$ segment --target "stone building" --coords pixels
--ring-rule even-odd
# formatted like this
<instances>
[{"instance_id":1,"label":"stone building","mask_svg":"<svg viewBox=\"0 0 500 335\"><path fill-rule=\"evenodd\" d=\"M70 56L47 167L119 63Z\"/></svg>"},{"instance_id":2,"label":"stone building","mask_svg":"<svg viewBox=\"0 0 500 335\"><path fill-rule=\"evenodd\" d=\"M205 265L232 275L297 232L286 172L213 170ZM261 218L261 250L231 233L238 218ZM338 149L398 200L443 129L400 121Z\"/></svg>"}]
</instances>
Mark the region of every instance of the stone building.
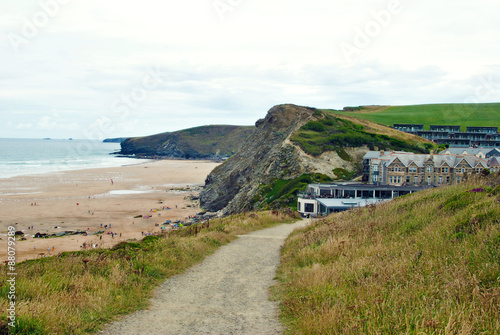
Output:
<instances>
[{"instance_id":1,"label":"stone building","mask_svg":"<svg viewBox=\"0 0 500 335\"><path fill-rule=\"evenodd\" d=\"M498 161L495 156L488 160L472 155L434 154L417 154L405 152L398 152L370 151L364 156L363 165L363 181L373 184L386 185L436 185L460 183L470 175L481 173L482 169L488 169L494 172L498 169Z\"/></svg>"}]
</instances>

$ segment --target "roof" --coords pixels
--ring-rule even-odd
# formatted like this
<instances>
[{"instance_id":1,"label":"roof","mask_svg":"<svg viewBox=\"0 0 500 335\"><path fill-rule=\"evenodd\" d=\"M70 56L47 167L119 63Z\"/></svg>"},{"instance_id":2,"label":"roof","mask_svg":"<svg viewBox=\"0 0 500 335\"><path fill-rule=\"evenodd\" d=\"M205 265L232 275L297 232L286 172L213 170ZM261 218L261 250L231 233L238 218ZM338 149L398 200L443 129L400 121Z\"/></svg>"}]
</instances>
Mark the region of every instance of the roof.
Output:
<instances>
[{"instance_id":1,"label":"roof","mask_svg":"<svg viewBox=\"0 0 500 335\"><path fill-rule=\"evenodd\" d=\"M354 190L367 191L404 191L408 192L410 191L414 192L429 188L429 186L425 186L407 185L403 186L395 185L379 185L369 184L354 182L341 182L343 183L321 184L309 184L307 188L332 189Z\"/></svg>"},{"instance_id":2,"label":"roof","mask_svg":"<svg viewBox=\"0 0 500 335\"><path fill-rule=\"evenodd\" d=\"M376 159L380 157L381 153L380 151L368 151L365 155L363 159Z\"/></svg>"},{"instance_id":3,"label":"roof","mask_svg":"<svg viewBox=\"0 0 500 335\"><path fill-rule=\"evenodd\" d=\"M490 148L450 148L448 149L443 151L439 154L449 154L460 155L465 153L468 154L473 155L477 155L480 153L486 154L493 150Z\"/></svg>"},{"instance_id":4,"label":"roof","mask_svg":"<svg viewBox=\"0 0 500 335\"><path fill-rule=\"evenodd\" d=\"M471 167L475 167L482 164L485 168L488 164L487 161L473 155L462 155L442 154L434 155L428 154L398 153L392 152L387 154L380 156L380 160L385 160L387 165L391 165L393 163L397 160L406 167L410 166L413 163L419 167L424 167L427 161L432 160L435 166L443 166L446 164L451 167L455 167L465 160Z\"/></svg>"},{"instance_id":5,"label":"roof","mask_svg":"<svg viewBox=\"0 0 500 335\"><path fill-rule=\"evenodd\" d=\"M328 208L343 209L348 209L354 207L363 207L372 204L380 203L389 200L371 199L346 199L318 198L316 201Z\"/></svg>"},{"instance_id":6,"label":"roof","mask_svg":"<svg viewBox=\"0 0 500 335\"><path fill-rule=\"evenodd\" d=\"M498 158L494 156L494 158L493 156L489 162L489 166L499 166L500 164L499 160Z\"/></svg>"}]
</instances>

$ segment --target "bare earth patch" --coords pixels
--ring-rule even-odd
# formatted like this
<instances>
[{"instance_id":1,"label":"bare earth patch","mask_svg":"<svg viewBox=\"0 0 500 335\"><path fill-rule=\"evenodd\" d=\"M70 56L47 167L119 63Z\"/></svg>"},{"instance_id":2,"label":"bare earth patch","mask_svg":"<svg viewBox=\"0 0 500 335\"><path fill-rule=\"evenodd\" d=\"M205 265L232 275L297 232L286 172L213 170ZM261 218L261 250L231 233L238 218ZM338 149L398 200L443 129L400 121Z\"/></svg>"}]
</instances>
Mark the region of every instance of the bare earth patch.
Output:
<instances>
[{"instance_id":1,"label":"bare earth patch","mask_svg":"<svg viewBox=\"0 0 500 335\"><path fill-rule=\"evenodd\" d=\"M269 289L273 283L280 256L280 248L290 233L296 228L303 227L307 222L303 220L296 223L282 225L241 236L238 240L220 248L215 254L209 257L202 263L188 270L184 274L173 277L162 284L156 292L148 310L139 311L108 326L101 334L276 334L281 334L283 329L278 319L278 303L269 301Z\"/></svg>"}]
</instances>

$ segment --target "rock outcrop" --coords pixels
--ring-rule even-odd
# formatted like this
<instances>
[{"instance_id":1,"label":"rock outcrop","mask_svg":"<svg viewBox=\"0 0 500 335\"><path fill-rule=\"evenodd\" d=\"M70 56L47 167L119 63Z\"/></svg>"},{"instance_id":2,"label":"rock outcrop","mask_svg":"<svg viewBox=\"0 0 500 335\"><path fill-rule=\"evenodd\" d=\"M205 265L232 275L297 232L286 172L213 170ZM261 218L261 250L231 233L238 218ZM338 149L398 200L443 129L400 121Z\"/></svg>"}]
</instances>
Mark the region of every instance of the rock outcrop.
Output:
<instances>
[{"instance_id":1,"label":"rock outcrop","mask_svg":"<svg viewBox=\"0 0 500 335\"><path fill-rule=\"evenodd\" d=\"M118 154L127 155L134 155L137 157L161 157L181 159L221 159L228 158L238 150L254 131L256 127L250 126L237 126L214 125L193 128L172 132L137 138L131 138L127 139L121 143L121 150Z\"/></svg>"},{"instance_id":2,"label":"rock outcrop","mask_svg":"<svg viewBox=\"0 0 500 335\"><path fill-rule=\"evenodd\" d=\"M342 160L336 152L326 152L317 158L308 155L290 141L290 137L306 123L315 119L317 109L287 104L276 106L270 109L266 117L256 122L257 128L239 151L223 164L214 169L206 179L205 188L200 195L201 206L205 209L211 211L218 211L224 209L227 214L231 214L253 209L253 200L261 185L266 185L279 178L286 179L292 179L300 176L305 173L322 173L331 177L335 177L333 169L337 168L354 169L355 161L359 162L361 158L368 149L364 148L346 149L349 155L354 158L352 162Z\"/></svg>"}]
</instances>

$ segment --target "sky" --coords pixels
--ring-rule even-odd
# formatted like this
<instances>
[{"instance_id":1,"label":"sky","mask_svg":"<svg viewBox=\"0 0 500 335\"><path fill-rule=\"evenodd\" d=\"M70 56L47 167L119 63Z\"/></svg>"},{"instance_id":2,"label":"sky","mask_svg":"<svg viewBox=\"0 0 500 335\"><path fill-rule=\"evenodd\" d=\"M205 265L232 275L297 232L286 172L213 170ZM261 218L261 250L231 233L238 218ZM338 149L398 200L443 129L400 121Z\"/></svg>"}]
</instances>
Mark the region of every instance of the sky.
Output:
<instances>
[{"instance_id":1,"label":"sky","mask_svg":"<svg viewBox=\"0 0 500 335\"><path fill-rule=\"evenodd\" d=\"M274 105L289 103L320 108L341 109L346 106L373 105L400 105L433 103L500 102L500 2L492 0L463 1L397 0L182 0L84 0L1 0L0 8L0 138L63 138L100 139L116 137L143 136L211 124L252 125Z\"/></svg>"}]
</instances>

